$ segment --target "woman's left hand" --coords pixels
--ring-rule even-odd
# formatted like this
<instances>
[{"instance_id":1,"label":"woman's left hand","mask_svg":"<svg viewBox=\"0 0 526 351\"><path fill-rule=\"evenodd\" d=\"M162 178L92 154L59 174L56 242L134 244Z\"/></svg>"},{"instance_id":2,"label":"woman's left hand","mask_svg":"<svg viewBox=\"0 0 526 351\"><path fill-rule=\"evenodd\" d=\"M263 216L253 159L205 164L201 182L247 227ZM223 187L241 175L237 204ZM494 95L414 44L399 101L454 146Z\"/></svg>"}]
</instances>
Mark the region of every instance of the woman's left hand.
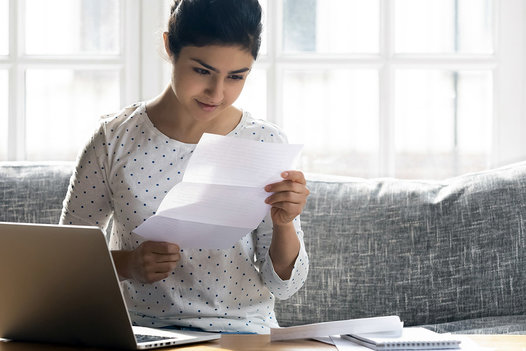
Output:
<instances>
[{"instance_id":1,"label":"woman's left hand","mask_svg":"<svg viewBox=\"0 0 526 351\"><path fill-rule=\"evenodd\" d=\"M265 191L274 193L266 199L265 202L271 205L271 217L274 225L283 225L289 223L302 212L305 205L307 197L310 193L306 185L306 181L304 175L301 171L286 171L281 174L283 180L279 182L265 186Z\"/></svg>"}]
</instances>

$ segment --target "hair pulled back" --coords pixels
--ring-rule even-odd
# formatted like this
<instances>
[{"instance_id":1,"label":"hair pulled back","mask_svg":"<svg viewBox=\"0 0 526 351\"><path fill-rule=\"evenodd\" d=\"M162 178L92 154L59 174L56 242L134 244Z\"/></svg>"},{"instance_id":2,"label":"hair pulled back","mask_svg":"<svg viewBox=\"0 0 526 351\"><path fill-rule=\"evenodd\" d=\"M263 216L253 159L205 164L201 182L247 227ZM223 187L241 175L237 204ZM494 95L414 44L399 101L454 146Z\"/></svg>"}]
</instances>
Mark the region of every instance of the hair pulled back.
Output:
<instances>
[{"instance_id":1,"label":"hair pulled back","mask_svg":"<svg viewBox=\"0 0 526 351\"><path fill-rule=\"evenodd\" d=\"M262 27L261 21L262 11L258 0L175 0L171 8L171 13L168 26L168 39L169 49L176 60L182 48L186 46L227 45L238 45L247 50L256 59L260 48Z\"/></svg>"}]
</instances>

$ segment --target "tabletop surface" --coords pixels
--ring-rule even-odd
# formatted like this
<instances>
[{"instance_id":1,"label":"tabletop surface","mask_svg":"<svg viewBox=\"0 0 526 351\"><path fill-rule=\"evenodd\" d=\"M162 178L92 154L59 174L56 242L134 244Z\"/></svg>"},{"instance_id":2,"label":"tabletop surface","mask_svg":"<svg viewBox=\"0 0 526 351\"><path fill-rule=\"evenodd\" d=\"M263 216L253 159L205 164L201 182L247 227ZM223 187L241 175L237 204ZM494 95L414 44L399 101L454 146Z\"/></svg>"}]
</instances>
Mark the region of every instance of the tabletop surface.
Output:
<instances>
[{"instance_id":1,"label":"tabletop surface","mask_svg":"<svg viewBox=\"0 0 526 351\"><path fill-rule=\"evenodd\" d=\"M279 351L320 350L335 351L337 347L312 340L301 340L270 342L270 335L237 335L230 334L224 335L220 339L208 342L184 346L169 348L164 348L159 350L172 350L183 351L190 350L217 351L222 350L227 351L256 351L275 350ZM466 336L481 347L487 347L495 351L526 351L526 335L471 335ZM87 348L81 348L43 344L37 344L18 342L4 342L0 341L0 351L49 351L54 350L59 351L88 350ZM90 347L89 350L96 350Z\"/></svg>"}]
</instances>

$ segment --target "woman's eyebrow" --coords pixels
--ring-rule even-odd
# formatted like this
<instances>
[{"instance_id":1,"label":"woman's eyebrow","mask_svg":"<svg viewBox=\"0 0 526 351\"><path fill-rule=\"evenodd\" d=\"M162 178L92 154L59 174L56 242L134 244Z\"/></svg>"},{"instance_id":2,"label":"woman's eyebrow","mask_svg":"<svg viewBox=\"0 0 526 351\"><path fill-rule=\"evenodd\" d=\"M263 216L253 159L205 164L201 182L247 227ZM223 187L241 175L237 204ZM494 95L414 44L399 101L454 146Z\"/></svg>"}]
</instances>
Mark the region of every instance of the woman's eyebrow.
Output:
<instances>
[{"instance_id":1,"label":"woman's eyebrow","mask_svg":"<svg viewBox=\"0 0 526 351\"><path fill-rule=\"evenodd\" d=\"M219 70L216 68L207 64L199 59L195 58L191 58L191 60L196 62L206 68L212 71L219 73ZM228 74L235 74L242 73L246 72L250 70L250 68L246 67L240 69L228 72Z\"/></svg>"}]
</instances>

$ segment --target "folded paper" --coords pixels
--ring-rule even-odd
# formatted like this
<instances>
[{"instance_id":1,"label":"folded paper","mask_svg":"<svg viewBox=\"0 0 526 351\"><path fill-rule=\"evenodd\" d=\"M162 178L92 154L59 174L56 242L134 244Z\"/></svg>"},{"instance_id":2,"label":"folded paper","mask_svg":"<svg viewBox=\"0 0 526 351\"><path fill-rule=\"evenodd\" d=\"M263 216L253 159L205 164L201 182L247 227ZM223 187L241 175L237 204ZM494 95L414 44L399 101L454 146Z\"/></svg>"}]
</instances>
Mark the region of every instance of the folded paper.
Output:
<instances>
[{"instance_id":1,"label":"folded paper","mask_svg":"<svg viewBox=\"0 0 526 351\"><path fill-rule=\"evenodd\" d=\"M264 190L265 186L282 180L281 172L292 169L303 145L271 143L205 133L196 147L186 169L183 179L168 192L154 215L149 218L138 227L133 232L149 240L172 242L177 244L182 248L228 248L259 225L271 207L264 202L270 194Z\"/></svg>"}]
</instances>

